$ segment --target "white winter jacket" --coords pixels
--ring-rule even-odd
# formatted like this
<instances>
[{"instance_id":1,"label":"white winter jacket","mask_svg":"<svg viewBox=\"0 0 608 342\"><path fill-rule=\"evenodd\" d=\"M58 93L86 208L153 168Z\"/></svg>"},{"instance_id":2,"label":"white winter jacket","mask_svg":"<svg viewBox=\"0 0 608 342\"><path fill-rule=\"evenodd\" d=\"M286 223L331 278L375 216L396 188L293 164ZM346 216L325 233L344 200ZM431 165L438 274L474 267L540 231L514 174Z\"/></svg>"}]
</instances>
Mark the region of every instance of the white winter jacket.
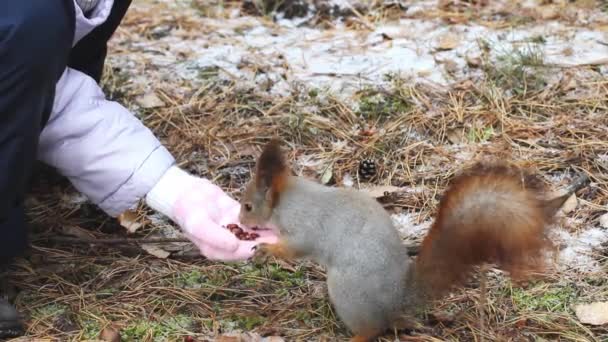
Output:
<instances>
[{"instance_id":1,"label":"white winter jacket","mask_svg":"<svg viewBox=\"0 0 608 342\"><path fill-rule=\"evenodd\" d=\"M69 178L74 186L109 215L115 216L135 206L148 192L175 161L171 154L161 144L151 131L147 128L125 108L116 102L108 101L97 83L90 77L85 74L67 67L56 86L56 95L51 115L47 125L41 133L38 154L40 160L58 169L60 173ZM73 46L93 29L105 21L111 9L114 0L101 0L87 19L75 2L76 18L76 26Z\"/></svg>"}]
</instances>

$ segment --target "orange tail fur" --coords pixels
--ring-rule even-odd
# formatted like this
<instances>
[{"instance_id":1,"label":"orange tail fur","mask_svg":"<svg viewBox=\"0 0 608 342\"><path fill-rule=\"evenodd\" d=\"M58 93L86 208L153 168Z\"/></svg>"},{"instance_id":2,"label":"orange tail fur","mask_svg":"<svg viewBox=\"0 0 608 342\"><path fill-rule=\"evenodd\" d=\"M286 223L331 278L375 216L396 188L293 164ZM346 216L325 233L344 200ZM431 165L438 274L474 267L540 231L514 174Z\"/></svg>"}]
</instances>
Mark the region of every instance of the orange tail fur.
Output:
<instances>
[{"instance_id":1,"label":"orange tail fur","mask_svg":"<svg viewBox=\"0 0 608 342\"><path fill-rule=\"evenodd\" d=\"M551 244L546 235L548 228L551 224L555 214L571 194L583 185L585 178L577 181L565 195L549 200L545 199L543 183L536 177L517 168L503 164L484 164L480 163L454 178L441 201L436 219L422 243L416 263L415 272L421 292L428 296L436 297L441 295L466 279L475 266L486 263L495 264L516 279L526 276L532 271L539 270L543 267L544 253Z\"/></svg>"}]
</instances>

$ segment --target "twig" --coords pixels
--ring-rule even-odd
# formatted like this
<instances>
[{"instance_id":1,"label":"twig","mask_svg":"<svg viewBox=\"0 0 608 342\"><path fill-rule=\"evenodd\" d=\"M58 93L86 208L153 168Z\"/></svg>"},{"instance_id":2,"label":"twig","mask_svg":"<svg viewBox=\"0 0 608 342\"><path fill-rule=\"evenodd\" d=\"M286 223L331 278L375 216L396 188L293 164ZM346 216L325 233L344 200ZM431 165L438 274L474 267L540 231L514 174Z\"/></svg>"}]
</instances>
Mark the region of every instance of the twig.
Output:
<instances>
[{"instance_id":1,"label":"twig","mask_svg":"<svg viewBox=\"0 0 608 342\"><path fill-rule=\"evenodd\" d=\"M539 65L542 66L550 67L565 68L576 68L581 67L596 66L608 64L608 58L601 58L596 60L588 62L575 64L559 63L546 63L543 65Z\"/></svg>"},{"instance_id":2,"label":"twig","mask_svg":"<svg viewBox=\"0 0 608 342\"><path fill-rule=\"evenodd\" d=\"M52 242L81 243L100 244L128 244L155 243L165 243L180 242L184 243L191 242L190 240L183 238L118 238L96 239L79 238L65 237L49 237L47 238L42 238L38 239Z\"/></svg>"}]
</instances>

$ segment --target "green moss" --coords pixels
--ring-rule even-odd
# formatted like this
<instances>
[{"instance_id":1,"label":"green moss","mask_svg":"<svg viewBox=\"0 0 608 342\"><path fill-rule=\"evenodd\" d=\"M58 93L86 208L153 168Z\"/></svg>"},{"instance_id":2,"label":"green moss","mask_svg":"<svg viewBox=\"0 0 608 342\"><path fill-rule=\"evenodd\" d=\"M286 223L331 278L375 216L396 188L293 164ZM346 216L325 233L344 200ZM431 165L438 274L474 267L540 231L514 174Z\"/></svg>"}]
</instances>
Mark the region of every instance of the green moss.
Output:
<instances>
[{"instance_id":1,"label":"green moss","mask_svg":"<svg viewBox=\"0 0 608 342\"><path fill-rule=\"evenodd\" d=\"M540 44L544 44L546 43L546 39L542 35L539 35L531 37L530 41L533 43Z\"/></svg>"},{"instance_id":2,"label":"green moss","mask_svg":"<svg viewBox=\"0 0 608 342\"><path fill-rule=\"evenodd\" d=\"M528 44L523 47L515 47L507 51L503 51L498 53L495 61L490 61L486 55L483 65L483 69L486 80L497 87L515 95L524 95L531 91L540 91L547 85L546 76L547 69L544 65L544 56L542 51L537 44ZM491 44L487 41L482 41L481 44L482 49L487 50L491 49Z\"/></svg>"},{"instance_id":3,"label":"green moss","mask_svg":"<svg viewBox=\"0 0 608 342\"><path fill-rule=\"evenodd\" d=\"M79 320L79 325L83 335L84 339L94 339L98 338L100 331L100 326L97 321L85 316L81 316Z\"/></svg>"},{"instance_id":4,"label":"green moss","mask_svg":"<svg viewBox=\"0 0 608 342\"><path fill-rule=\"evenodd\" d=\"M545 311L546 312L568 312L572 304L577 297L575 288L567 285L563 286L550 286L539 284L535 288L527 289L513 288L510 295L516 307L520 310L531 312Z\"/></svg>"},{"instance_id":5,"label":"green moss","mask_svg":"<svg viewBox=\"0 0 608 342\"><path fill-rule=\"evenodd\" d=\"M261 316L257 315L253 315L249 316L234 316L230 319L235 323L237 328L245 331L249 331L262 324L265 322L265 318Z\"/></svg>"},{"instance_id":6,"label":"green moss","mask_svg":"<svg viewBox=\"0 0 608 342\"><path fill-rule=\"evenodd\" d=\"M36 319L41 319L44 317L52 317L65 313L65 312L68 308L67 306L59 304L53 303L48 305L38 308L32 312L32 317Z\"/></svg>"},{"instance_id":7,"label":"green moss","mask_svg":"<svg viewBox=\"0 0 608 342\"><path fill-rule=\"evenodd\" d=\"M318 96L319 92L319 90L314 88L313 89L309 89L308 94L309 97L312 98L316 98Z\"/></svg>"},{"instance_id":8,"label":"green moss","mask_svg":"<svg viewBox=\"0 0 608 342\"><path fill-rule=\"evenodd\" d=\"M189 272L180 274L171 281L172 285L182 288L193 289L198 289L206 286L219 287L226 286L229 282L232 275L228 273L225 269L218 268L216 269L209 269L204 273L198 270L194 270Z\"/></svg>"},{"instance_id":9,"label":"green moss","mask_svg":"<svg viewBox=\"0 0 608 342\"><path fill-rule=\"evenodd\" d=\"M384 118L406 112L410 110L412 106L410 102L398 93L390 93L377 91L368 89L363 91L363 95L360 99L358 105L358 113L366 119L373 119Z\"/></svg>"},{"instance_id":10,"label":"green moss","mask_svg":"<svg viewBox=\"0 0 608 342\"><path fill-rule=\"evenodd\" d=\"M159 322L147 320L141 320L135 321L125 327L121 332L121 336L124 341L141 341L146 336L151 336L154 341L166 341L170 338L174 338L181 335L188 334L190 329L193 324L193 319L185 315L175 315Z\"/></svg>"},{"instance_id":11,"label":"green moss","mask_svg":"<svg viewBox=\"0 0 608 342\"><path fill-rule=\"evenodd\" d=\"M467 137L468 141L472 143L481 142L485 142L489 140L494 134L494 130L493 127L487 127L483 128L472 128L468 130Z\"/></svg>"},{"instance_id":12,"label":"green moss","mask_svg":"<svg viewBox=\"0 0 608 342\"><path fill-rule=\"evenodd\" d=\"M217 78L219 75L219 67L215 66L210 66L208 67L204 67L199 69L198 72L198 79L205 80L209 80Z\"/></svg>"}]
</instances>

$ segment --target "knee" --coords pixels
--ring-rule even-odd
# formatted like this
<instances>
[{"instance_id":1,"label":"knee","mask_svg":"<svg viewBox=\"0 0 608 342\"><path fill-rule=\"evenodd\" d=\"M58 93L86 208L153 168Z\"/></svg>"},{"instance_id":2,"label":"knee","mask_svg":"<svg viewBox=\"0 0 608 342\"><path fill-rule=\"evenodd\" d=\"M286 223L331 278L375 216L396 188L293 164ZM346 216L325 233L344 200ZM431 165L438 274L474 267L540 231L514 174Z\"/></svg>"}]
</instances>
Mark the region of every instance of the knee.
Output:
<instances>
[{"instance_id":1,"label":"knee","mask_svg":"<svg viewBox=\"0 0 608 342\"><path fill-rule=\"evenodd\" d=\"M65 68L71 47L74 33L74 10L72 0L53 1L43 0L32 0L34 1L12 2L8 9L8 15L0 15L8 20L8 25L1 27L0 44L5 53L3 57L3 63L10 68L37 80L47 77L52 77L56 81Z\"/></svg>"}]
</instances>

